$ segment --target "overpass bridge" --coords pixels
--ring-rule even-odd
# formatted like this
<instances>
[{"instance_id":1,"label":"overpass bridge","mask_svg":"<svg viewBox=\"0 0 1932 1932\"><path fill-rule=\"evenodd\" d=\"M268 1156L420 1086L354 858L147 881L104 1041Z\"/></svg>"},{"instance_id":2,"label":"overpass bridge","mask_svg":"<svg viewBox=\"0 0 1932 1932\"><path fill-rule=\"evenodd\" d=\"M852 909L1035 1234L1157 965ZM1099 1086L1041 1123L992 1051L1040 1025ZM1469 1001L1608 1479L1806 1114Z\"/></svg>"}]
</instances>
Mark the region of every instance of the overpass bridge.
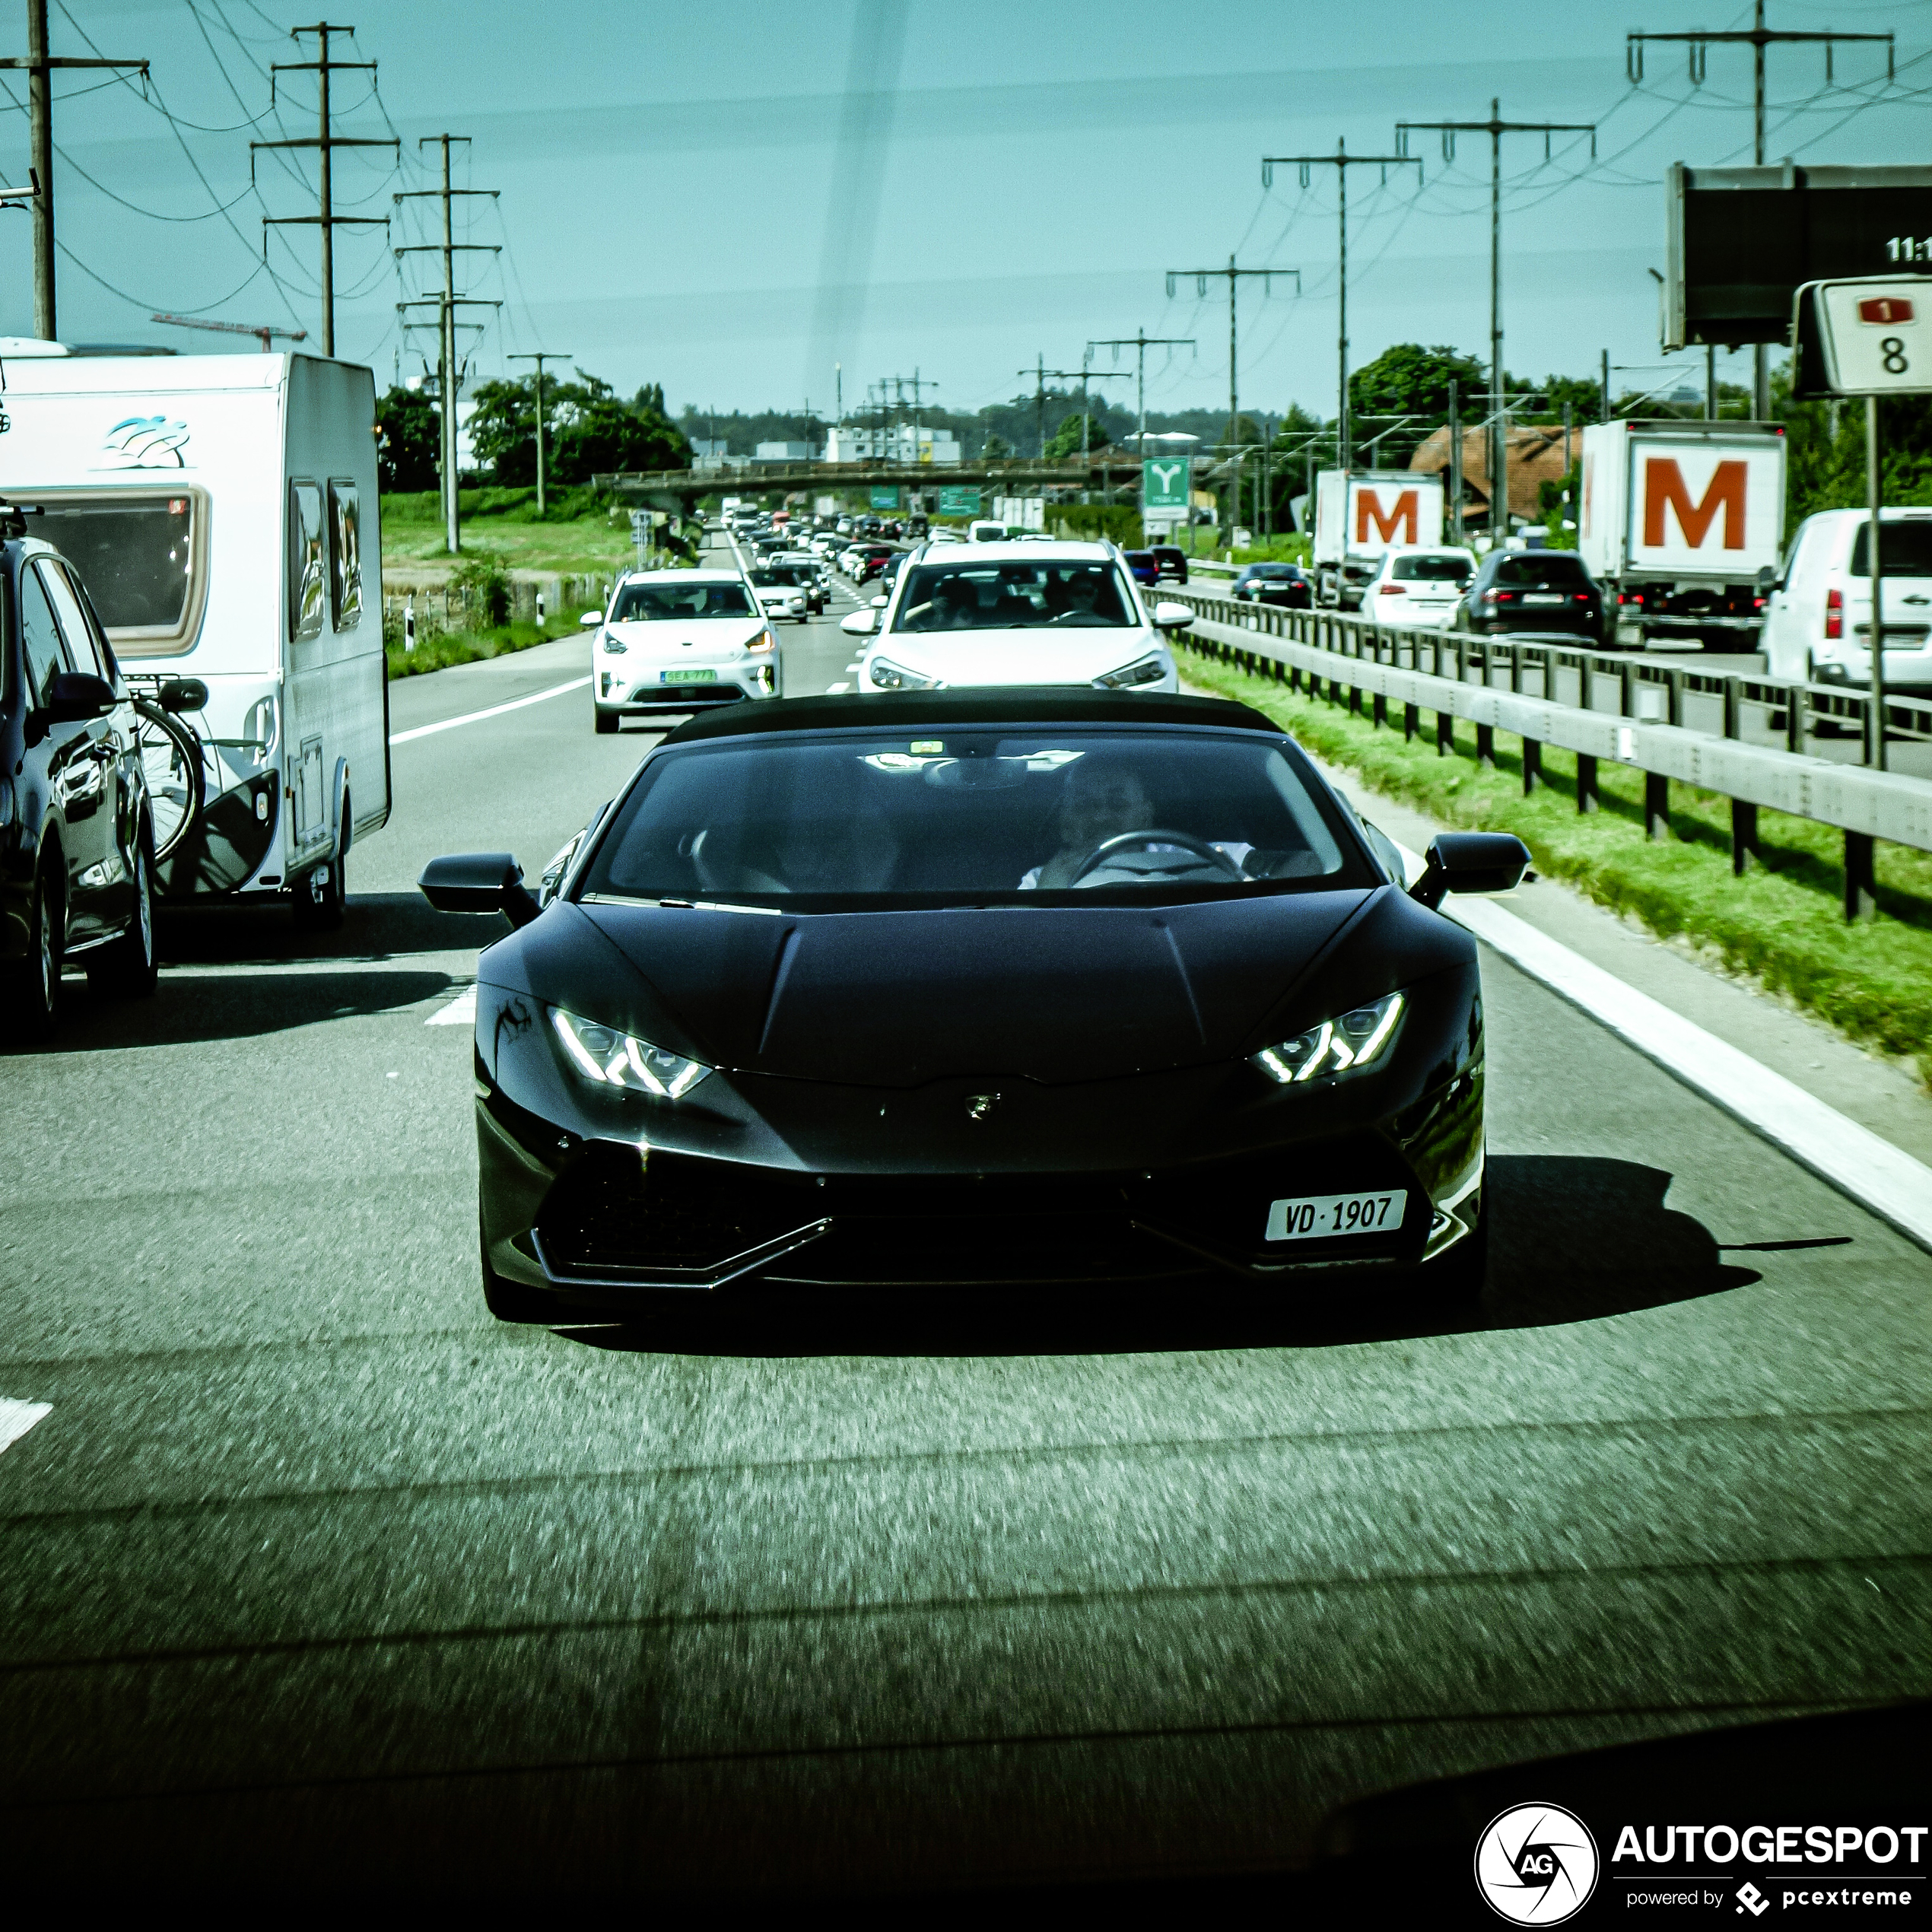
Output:
<instances>
[{"instance_id":1,"label":"overpass bridge","mask_svg":"<svg viewBox=\"0 0 1932 1932\"><path fill-rule=\"evenodd\" d=\"M748 463L726 469L605 473L593 475L593 485L625 500L690 515L702 497L720 493L851 492L890 486L932 491L952 485L977 485L997 494L1035 496L1051 488L1096 489L1108 500L1114 491L1137 488L1140 460L1114 450L1081 458L983 460L941 466L879 459L840 463L817 462ZM1212 488L1228 480L1231 460L1195 456L1195 488Z\"/></svg>"}]
</instances>

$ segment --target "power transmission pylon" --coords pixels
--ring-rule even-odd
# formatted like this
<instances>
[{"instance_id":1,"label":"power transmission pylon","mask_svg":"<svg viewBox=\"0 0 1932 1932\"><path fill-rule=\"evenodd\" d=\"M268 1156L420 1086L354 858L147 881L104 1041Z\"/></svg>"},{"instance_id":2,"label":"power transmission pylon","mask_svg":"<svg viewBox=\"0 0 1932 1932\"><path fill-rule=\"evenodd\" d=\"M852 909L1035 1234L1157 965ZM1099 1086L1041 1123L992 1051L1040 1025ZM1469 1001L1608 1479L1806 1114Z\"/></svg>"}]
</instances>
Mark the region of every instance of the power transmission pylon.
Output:
<instances>
[{"instance_id":1,"label":"power transmission pylon","mask_svg":"<svg viewBox=\"0 0 1932 1932\"><path fill-rule=\"evenodd\" d=\"M445 134L420 138L418 146L440 144L441 183L438 189L400 192L392 197L394 203L408 199L437 199L442 202L442 239L440 243L411 245L395 251L399 255L416 252L441 253L443 265L440 342L442 423L441 446L446 549L453 556L459 552L459 470L456 402L458 375L455 345L456 310L461 306L501 307L500 302L485 302L458 295L454 288L453 256L458 252L500 252L500 246L454 243L452 209L453 200L462 195L497 198L500 191L453 188L451 184L450 150L453 143L467 144L469 138Z\"/></svg>"},{"instance_id":2,"label":"power transmission pylon","mask_svg":"<svg viewBox=\"0 0 1932 1932\"><path fill-rule=\"evenodd\" d=\"M1550 159L1550 137L1556 132L1588 132L1594 159L1596 124L1507 122L1499 118L1499 100L1492 97L1491 116L1486 121L1400 122L1396 129L1397 148L1406 153L1409 132L1436 131L1441 135L1444 162L1454 160L1455 135L1461 131L1488 134L1492 146L1491 192L1491 452L1489 469L1491 537L1507 536L1508 520L1507 421L1504 412L1505 384L1503 363L1500 258L1501 138L1506 133L1542 133L1546 142L1546 160ZM1566 470L1570 454L1565 444Z\"/></svg>"},{"instance_id":3,"label":"power transmission pylon","mask_svg":"<svg viewBox=\"0 0 1932 1932\"><path fill-rule=\"evenodd\" d=\"M1337 167L1339 218L1338 279L1338 348L1339 372L1336 441L1339 466L1346 470L1349 466L1350 450L1347 311L1347 169L1351 166L1377 165L1385 183L1388 167L1416 164L1421 180L1421 160L1403 154L1379 156L1349 155L1344 141L1339 140L1334 154L1264 157L1262 162L1263 188L1271 186L1273 167L1294 164L1299 168L1301 186L1309 186L1314 166L1333 165Z\"/></svg>"},{"instance_id":4,"label":"power transmission pylon","mask_svg":"<svg viewBox=\"0 0 1932 1932\"><path fill-rule=\"evenodd\" d=\"M1300 293L1301 271L1293 269L1243 269L1237 266L1235 257L1231 254L1226 269L1166 271L1166 292L1171 299L1177 278L1190 275L1196 279L1198 295L1205 298L1208 280L1215 277L1227 278L1229 307L1229 358L1230 410L1227 441L1231 446L1238 443L1237 291L1238 281L1245 276L1263 278L1264 295L1271 291L1271 278L1276 275L1291 275L1295 278L1297 295Z\"/></svg>"},{"instance_id":5,"label":"power transmission pylon","mask_svg":"<svg viewBox=\"0 0 1932 1932\"><path fill-rule=\"evenodd\" d=\"M537 511L540 519L545 513L545 441L543 387L544 366L546 361L571 359L571 352L547 351L512 354L507 360L530 360L535 364L536 469Z\"/></svg>"},{"instance_id":6,"label":"power transmission pylon","mask_svg":"<svg viewBox=\"0 0 1932 1932\"><path fill-rule=\"evenodd\" d=\"M1196 345L1195 338L1146 338L1143 329L1138 329L1135 338L1107 338L1090 342L1088 348L1107 347L1116 351L1128 347L1135 347L1137 352L1136 373L1137 397L1137 440L1143 460L1146 434L1146 415L1144 380L1145 351L1149 345Z\"/></svg>"},{"instance_id":7,"label":"power transmission pylon","mask_svg":"<svg viewBox=\"0 0 1932 1932\"><path fill-rule=\"evenodd\" d=\"M55 68L137 69L145 79L151 64L146 60L49 56L46 0L27 0L29 55L0 59L0 68L27 70L29 76L32 195L34 221L35 330L42 340L56 340L53 152L51 126L51 71Z\"/></svg>"},{"instance_id":8,"label":"power transmission pylon","mask_svg":"<svg viewBox=\"0 0 1932 1932\"><path fill-rule=\"evenodd\" d=\"M1626 36L1626 71L1633 85L1643 78L1643 46L1651 41L1687 43L1690 82L1699 85L1705 78L1708 49L1712 44L1749 44L1753 52L1753 152L1755 165L1765 164L1765 48L1772 44L1794 43L1822 43L1825 47L1827 85L1832 82L1832 49L1839 42L1883 42L1886 46L1888 84L1895 78L1895 44L1892 33L1767 30L1764 21L1764 0L1755 0L1752 28L1726 31L1633 32ZM1768 368L1766 345L1754 344L1754 415L1761 421L1769 416Z\"/></svg>"},{"instance_id":9,"label":"power transmission pylon","mask_svg":"<svg viewBox=\"0 0 1932 1932\"><path fill-rule=\"evenodd\" d=\"M354 28L325 22L290 30L292 40L309 33L319 37L319 59L310 62L272 64L272 106L275 98L275 75L284 71L315 71L319 76L319 131L318 138L250 143L252 180L254 152L259 149L315 148L319 153L319 213L313 217L263 218L265 230L268 225L318 225L319 229L323 354L332 357L335 354L332 229L338 225L388 225L388 218L342 216L333 212L332 151L338 147L388 146L400 149L396 138L340 138L332 132L329 76L338 71L374 71L377 63L332 62L328 52L331 33L354 35Z\"/></svg>"}]
</instances>

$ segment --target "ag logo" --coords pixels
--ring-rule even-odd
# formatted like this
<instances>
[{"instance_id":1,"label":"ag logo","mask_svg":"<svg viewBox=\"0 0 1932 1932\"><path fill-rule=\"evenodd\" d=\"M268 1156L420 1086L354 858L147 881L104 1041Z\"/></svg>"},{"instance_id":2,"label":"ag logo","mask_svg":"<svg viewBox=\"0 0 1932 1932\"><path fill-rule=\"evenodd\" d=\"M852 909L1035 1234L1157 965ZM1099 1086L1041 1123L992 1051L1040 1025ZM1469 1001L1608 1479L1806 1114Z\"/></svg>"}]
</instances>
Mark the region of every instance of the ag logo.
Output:
<instances>
[{"instance_id":1,"label":"ag logo","mask_svg":"<svg viewBox=\"0 0 1932 1932\"><path fill-rule=\"evenodd\" d=\"M1493 1819L1479 1838L1475 1861L1476 1882L1486 1901L1502 1917L1520 1925L1555 1925L1581 1910L1594 1891L1599 1871L1598 1851L1587 1826L1566 1810L1546 1803L1514 1806Z\"/></svg>"}]
</instances>

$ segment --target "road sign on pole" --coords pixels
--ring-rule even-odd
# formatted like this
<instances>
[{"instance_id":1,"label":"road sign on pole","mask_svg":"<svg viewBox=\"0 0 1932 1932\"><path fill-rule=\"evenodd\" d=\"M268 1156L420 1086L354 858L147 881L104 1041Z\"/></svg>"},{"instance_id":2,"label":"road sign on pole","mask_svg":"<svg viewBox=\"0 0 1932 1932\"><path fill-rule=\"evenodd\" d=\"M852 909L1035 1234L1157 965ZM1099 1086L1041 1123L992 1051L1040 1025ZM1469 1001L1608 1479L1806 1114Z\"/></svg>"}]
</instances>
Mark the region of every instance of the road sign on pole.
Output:
<instances>
[{"instance_id":1,"label":"road sign on pole","mask_svg":"<svg viewBox=\"0 0 1932 1932\"><path fill-rule=\"evenodd\" d=\"M958 485L941 485L938 493L938 514L942 516L978 516L981 508L981 493L978 488Z\"/></svg>"},{"instance_id":2,"label":"road sign on pole","mask_svg":"<svg viewBox=\"0 0 1932 1932\"><path fill-rule=\"evenodd\" d=\"M1184 515L1189 505L1191 478L1191 458L1182 456L1143 460L1142 466L1142 511L1174 511Z\"/></svg>"},{"instance_id":3,"label":"road sign on pole","mask_svg":"<svg viewBox=\"0 0 1932 1932\"><path fill-rule=\"evenodd\" d=\"M1826 392L1838 395L1887 396L1932 392L1932 276L1911 275L1817 281L1800 289L1793 336L1802 351L1811 336L1818 353L1805 373Z\"/></svg>"},{"instance_id":4,"label":"road sign on pole","mask_svg":"<svg viewBox=\"0 0 1932 1932\"><path fill-rule=\"evenodd\" d=\"M898 510L900 503L900 491L897 486L872 485L869 492L869 507L875 511Z\"/></svg>"},{"instance_id":5,"label":"road sign on pole","mask_svg":"<svg viewBox=\"0 0 1932 1932\"><path fill-rule=\"evenodd\" d=\"M1932 393L1932 277L1905 275L1817 281L1798 288L1792 326L1795 392L1861 396L1865 399L1868 524L1864 543L1870 593L1867 760L1877 770L1886 767L1883 592L1886 567L1877 408L1880 397Z\"/></svg>"}]
</instances>

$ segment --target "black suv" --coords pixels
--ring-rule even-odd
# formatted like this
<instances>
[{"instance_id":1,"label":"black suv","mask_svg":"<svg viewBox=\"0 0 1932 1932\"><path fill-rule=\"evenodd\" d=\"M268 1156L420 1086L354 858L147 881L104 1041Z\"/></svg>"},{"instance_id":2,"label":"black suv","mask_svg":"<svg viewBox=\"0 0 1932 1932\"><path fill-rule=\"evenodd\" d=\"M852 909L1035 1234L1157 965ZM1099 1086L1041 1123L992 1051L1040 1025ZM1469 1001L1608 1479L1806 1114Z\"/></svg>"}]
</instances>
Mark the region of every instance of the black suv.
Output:
<instances>
[{"instance_id":1,"label":"black suv","mask_svg":"<svg viewBox=\"0 0 1932 1932\"><path fill-rule=\"evenodd\" d=\"M0 1007L16 1037L45 1038L54 1025L63 961L79 958L97 988L135 996L151 993L155 986L154 825L132 697L77 572L48 544L25 537L22 512L0 505L0 577L5 577L5 619L0 639L0 973L5 982Z\"/></svg>"},{"instance_id":2,"label":"black suv","mask_svg":"<svg viewBox=\"0 0 1932 1932\"><path fill-rule=\"evenodd\" d=\"M1480 635L1519 631L1569 632L1599 642L1603 637L1603 608L1601 591L1575 551L1564 550L1492 551L1482 562L1456 610L1451 628Z\"/></svg>"},{"instance_id":3,"label":"black suv","mask_svg":"<svg viewBox=\"0 0 1932 1932\"><path fill-rule=\"evenodd\" d=\"M1155 583L1174 581L1185 584L1189 580L1187 554L1179 547L1173 545L1155 545L1150 547L1149 553L1154 560L1156 573Z\"/></svg>"}]
</instances>

